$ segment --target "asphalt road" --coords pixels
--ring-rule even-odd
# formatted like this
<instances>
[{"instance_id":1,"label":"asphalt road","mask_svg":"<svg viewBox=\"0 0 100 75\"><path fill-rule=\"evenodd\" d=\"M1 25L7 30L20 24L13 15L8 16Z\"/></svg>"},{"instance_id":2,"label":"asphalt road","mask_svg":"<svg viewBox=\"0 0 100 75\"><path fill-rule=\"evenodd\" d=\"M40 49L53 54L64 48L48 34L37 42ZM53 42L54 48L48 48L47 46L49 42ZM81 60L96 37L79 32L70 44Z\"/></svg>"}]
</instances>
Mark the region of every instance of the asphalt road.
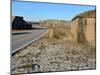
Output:
<instances>
[{"instance_id":1,"label":"asphalt road","mask_svg":"<svg viewBox=\"0 0 100 75\"><path fill-rule=\"evenodd\" d=\"M15 31L12 33L11 40L11 49L12 53L14 53L23 47L36 40L44 35L45 35L45 34L47 31L47 29L37 29L33 30L29 30L19 31Z\"/></svg>"}]
</instances>

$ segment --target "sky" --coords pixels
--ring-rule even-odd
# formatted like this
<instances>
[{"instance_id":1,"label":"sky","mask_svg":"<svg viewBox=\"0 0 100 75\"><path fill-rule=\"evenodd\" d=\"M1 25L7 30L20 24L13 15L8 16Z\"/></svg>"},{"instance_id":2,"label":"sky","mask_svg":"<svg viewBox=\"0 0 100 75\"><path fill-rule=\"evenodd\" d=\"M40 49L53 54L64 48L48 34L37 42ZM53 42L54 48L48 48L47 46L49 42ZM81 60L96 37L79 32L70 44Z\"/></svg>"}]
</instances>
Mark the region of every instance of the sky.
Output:
<instances>
[{"instance_id":1,"label":"sky","mask_svg":"<svg viewBox=\"0 0 100 75\"><path fill-rule=\"evenodd\" d=\"M69 21L75 17L75 15L76 15L83 12L90 10L94 10L95 8L95 6L78 5L66 4L49 3L37 2L20 1L12 1L12 16L23 16L24 18L24 20L31 21L40 21L52 19L63 20Z\"/></svg>"}]
</instances>

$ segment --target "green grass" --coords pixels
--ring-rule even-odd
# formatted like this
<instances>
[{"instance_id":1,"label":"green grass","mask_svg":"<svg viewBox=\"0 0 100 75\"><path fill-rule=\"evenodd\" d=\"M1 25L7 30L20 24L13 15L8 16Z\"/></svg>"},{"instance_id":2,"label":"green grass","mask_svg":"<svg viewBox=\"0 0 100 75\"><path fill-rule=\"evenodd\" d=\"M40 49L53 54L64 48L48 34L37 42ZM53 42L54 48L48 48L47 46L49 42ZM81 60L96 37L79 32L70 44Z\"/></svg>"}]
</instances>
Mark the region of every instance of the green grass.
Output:
<instances>
[{"instance_id":1,"label":"green grass","mask_svg":"<svg viewBox=\"0 0 100 75\"><path fill-rule=\"evenodd\" d=\"M17 68L32 68L32 64L25 64L27 65L23 65Z\"/></svg>"}]
</instances>

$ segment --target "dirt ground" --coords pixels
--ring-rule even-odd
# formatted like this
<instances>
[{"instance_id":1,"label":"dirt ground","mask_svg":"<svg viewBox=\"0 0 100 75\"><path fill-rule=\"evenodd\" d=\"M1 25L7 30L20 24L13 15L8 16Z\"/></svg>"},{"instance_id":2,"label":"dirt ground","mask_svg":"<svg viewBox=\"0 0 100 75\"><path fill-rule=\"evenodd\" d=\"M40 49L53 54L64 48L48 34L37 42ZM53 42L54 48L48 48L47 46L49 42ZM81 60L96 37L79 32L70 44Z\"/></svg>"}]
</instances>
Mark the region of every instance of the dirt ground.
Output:
<instances>
[{"instance_id":1,"label":"dirt ground","mask_svg":"<svg viewBox=\"0 0 100 75\"><path fill-rule=\"evenodd\" d=\"M67 40L67 35L57 32L60 30L56 30L55 32L54 30L54 33L52 37L48 37L49 33L45 36L41 38L37 41L33 43L22 49L14 55L12 56L11 61L11 66L12 74L21 73L28 73L43 72L47 72L64 71L80 70L95 69L96 67L96 48L91 46L87 44L80 44L72 43L71 41ZM58 34L63 34L61 35Z\"/></svg>"}]
</instances>

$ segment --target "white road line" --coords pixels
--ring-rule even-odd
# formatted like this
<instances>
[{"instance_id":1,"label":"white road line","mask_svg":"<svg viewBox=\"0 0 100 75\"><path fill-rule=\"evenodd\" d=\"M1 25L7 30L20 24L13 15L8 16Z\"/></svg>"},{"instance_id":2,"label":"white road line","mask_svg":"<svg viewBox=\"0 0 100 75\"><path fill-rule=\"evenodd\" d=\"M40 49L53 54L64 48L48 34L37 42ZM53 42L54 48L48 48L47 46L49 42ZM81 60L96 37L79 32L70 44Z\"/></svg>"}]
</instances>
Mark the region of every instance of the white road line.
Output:
<instances>
[{"instance_id":1,"label":"white road line","mask_svg":"<svg viewBox=\"0 0 100 75\"><path fill-rule=\"evenodd\" d=\"M11 50L12 55L18 51L22 48L28 45L42 37L46 34L47 34L48 30L46 32L37 38L31 41L26 44L25 44L22 46L12 51Z\"/></svg>"}]
</instances>

